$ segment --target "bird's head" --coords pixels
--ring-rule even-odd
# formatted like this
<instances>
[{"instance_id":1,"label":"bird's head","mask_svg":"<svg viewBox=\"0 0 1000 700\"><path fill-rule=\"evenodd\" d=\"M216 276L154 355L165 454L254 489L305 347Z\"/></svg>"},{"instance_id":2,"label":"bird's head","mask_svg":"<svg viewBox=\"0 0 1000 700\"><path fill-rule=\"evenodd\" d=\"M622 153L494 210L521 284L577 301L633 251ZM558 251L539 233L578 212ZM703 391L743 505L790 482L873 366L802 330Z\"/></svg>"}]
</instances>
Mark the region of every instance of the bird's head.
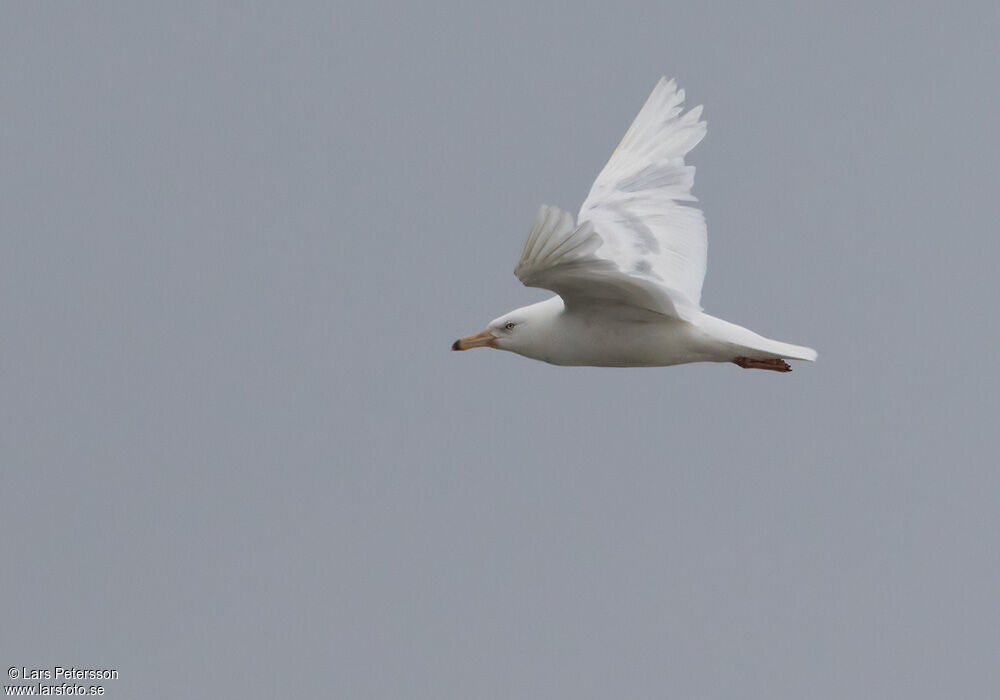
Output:
<instances>
[{"instance_id":1,"label":"bird's head","mask_svg":"<svg viewBox=\"0 0 1000 700\"><path fill-rule=\"evenodd\" d=\"M480 347L489 347L503 349L511 349L512 344L516 343L516 336L523 323L516 320L513 312L490 322L487 328L481 332L458 339L452 344L452 351L462 351Z\"/></svg>"},{"instance_id":2,"label":"bird's head","mask_svg":"<svg viewBox=\"0 0 1000 700\"><path fill-rule=\"evenodd\" d=\"M488 347L505 350L528 356L535 356L534 349L550 330L552 317L562 311L562 301L557 296L550 300L514 310L491 321L484 331L458 339L452 344L452 351L462 351L480 347Z\"/></svg>"}]
</instances>

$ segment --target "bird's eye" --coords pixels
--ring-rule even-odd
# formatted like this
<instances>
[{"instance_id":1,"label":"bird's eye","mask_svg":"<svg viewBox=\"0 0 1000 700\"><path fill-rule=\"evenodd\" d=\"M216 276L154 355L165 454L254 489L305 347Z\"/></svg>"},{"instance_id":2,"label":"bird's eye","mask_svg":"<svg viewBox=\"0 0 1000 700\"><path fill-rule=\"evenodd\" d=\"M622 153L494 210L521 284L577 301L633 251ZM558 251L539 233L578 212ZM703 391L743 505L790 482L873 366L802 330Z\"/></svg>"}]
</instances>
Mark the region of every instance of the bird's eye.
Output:
<instances>
[{"instance_id":1,"label":"bird's eye","mask_svg":"<svg viewBox=\"0 0 1000 700\"><path fill-rule=\"evenodd\" d=\"M513 322L509 322L505 324L504 328L507 330L511 330L517 325Z\"/></svg>"}]
</instances>

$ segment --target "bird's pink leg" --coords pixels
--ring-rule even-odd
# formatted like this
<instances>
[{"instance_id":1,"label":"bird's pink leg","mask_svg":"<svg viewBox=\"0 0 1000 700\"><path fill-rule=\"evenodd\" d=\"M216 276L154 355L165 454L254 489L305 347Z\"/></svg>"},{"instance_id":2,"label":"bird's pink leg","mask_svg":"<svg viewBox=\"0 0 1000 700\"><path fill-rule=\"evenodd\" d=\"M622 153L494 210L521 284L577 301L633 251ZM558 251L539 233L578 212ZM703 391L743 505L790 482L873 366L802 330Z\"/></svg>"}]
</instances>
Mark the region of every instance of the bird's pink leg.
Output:
<instances>
[{"instance_id":1,"label":"bird's pink leg","mask_svg":"<svg viewBox=\"0 0 1000 700\"><path fill-rule=\"evenodd\" d=\"M764 369L781 372L790 372L792 369L789 364L782 359L756 359L745 357L736 357L731 361L735 364L743 368Z\"/></svg>"}]
</instances>

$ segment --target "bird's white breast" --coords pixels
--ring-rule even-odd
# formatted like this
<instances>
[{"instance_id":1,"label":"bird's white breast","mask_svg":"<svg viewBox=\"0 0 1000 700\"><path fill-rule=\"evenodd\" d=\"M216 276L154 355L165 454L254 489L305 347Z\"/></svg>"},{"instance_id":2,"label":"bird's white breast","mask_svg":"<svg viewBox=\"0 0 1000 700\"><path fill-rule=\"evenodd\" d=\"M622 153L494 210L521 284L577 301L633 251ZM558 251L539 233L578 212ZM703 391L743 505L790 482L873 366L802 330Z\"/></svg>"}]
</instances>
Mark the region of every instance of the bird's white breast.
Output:
<instances>
[{"instance_id":1,"label":"bird's white breast","mask_svg":"<svg viewBox=\"0 0 1000 700\"><path fill-rule=\"evenodd\" d=\"M631 314L620 308L610 308L581 312L564 311L550 320L542 337L522 354L557 365L576 365L618 367L663 366L717 358L712 357L701 341L700 335L688 322L656 314Z\"/></svg>"}]
</instances>

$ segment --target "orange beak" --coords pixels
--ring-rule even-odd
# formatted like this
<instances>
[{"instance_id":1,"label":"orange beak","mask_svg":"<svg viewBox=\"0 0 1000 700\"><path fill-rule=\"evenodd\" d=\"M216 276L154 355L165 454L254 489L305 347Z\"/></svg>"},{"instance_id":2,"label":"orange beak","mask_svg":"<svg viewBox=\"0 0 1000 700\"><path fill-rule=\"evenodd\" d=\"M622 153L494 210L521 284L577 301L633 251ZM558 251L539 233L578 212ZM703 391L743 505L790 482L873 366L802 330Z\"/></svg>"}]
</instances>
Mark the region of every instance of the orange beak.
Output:
<instances>
[{"instance_id":1,"label":"orange beak","mask_svg":"<svg viewBox=\"0 0 1000 700\"><path fill-rule=\"evenodd\" d=\"M479 333L458 339L452 344L452 351L462 351L478 347L496 347L496 338L487 329Z\"/></svg>"}]
</instances>

